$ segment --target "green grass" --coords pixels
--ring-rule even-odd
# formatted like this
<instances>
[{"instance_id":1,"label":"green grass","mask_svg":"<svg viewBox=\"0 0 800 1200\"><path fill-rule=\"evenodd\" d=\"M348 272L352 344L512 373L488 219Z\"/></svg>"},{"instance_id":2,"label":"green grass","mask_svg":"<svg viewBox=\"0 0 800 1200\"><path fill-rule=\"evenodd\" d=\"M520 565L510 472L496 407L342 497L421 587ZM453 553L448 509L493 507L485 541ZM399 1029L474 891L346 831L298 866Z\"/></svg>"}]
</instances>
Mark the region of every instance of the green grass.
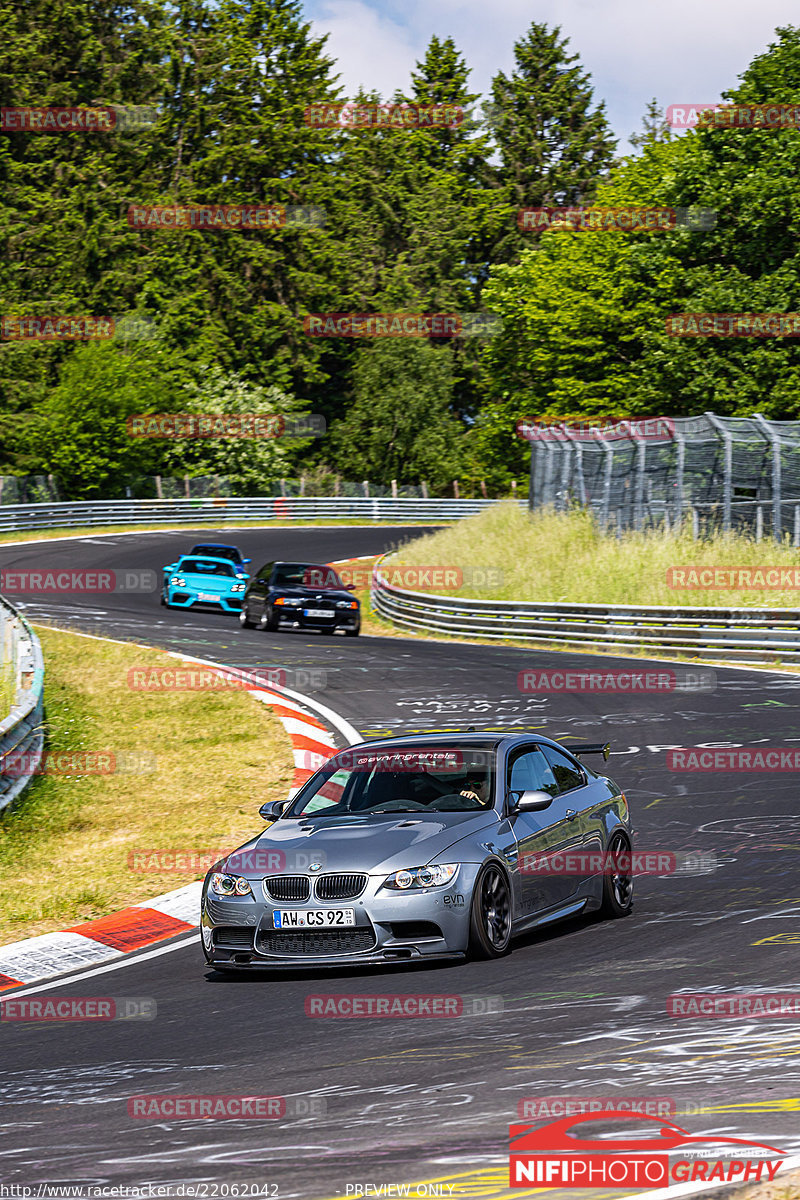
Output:
<instances>
[{"instance_id":1,"label":"green grass","mask_svg":"<svg viewBox=\"0 0 800 1200\"><path fill-rule=\"evenodd\" d=\"M45 694L48 746L51 752L104 751L155 755L155 768L149 772L37 777L17 803L0 814L0 944L80 923L179 887L203 875L202 870L162 873L134 871L128 863L129 851L145 849L199 851L231 849L265 828L257 809L268 800L285 799L293 777L292 747L282 726L272 712L245 692L135 692L128 687L128 670L134 666L178 666L177 660L160 652L37 627L46 659Z\"/></svg>"},{"instance_id":2,"label":"green grass","mask_svg":"<svg viewBox=\"0 0 800 1200\"><path fill-rule=\"evenodd\" d=\"M626 532L620 537L603 535L589 513L578 510L565 514L543 509L531 515L514 505L504 503L455 525L411 542L387 562L397 564L496 568L502 572L502 583L492 588L464 585L445 594L488 599L598 604L793 608L800 607L800 589L784 588L734 589L674 588L667 585L667 570L671 567L800 567L800 552L786 541L780 547L767 540L758 543L735 533L695 542L687 530L679 534L659 532Z\"/></svg>"}]
</instances>

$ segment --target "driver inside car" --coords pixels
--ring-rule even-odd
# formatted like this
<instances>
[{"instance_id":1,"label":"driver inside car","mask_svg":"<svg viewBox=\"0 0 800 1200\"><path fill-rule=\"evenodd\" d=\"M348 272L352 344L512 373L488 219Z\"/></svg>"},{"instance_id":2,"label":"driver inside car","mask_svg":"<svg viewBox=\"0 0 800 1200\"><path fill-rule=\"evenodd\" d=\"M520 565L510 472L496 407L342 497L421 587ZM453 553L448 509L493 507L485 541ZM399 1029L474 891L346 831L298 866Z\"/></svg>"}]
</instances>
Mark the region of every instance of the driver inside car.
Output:
<instances>
[{"instance_id":1,"label":"driver inside car","mask_svg":"<svg viewBox=\"0 0 800 1200\"><path fill-rule=\"evenodd\" d=\"M477 801L481 806L485 805L489 795L489 786L487 777L485 773L475 774L469 774L459 794L463 797Z\"/></svg>"}]
</instances>

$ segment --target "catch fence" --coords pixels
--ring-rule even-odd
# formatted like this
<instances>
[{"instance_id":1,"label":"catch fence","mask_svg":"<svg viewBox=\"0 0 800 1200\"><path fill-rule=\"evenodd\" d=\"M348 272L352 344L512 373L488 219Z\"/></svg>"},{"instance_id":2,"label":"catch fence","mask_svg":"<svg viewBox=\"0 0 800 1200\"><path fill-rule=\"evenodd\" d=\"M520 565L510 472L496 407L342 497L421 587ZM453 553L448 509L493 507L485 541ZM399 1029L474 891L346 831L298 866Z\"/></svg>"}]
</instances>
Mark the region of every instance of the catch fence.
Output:
<instances>
[{"instance_id":1,"label":"catch fence","mask_svg":"<svg viewBox=\"0 0 800 1200\"><path fill-rule=\"evenodd\" d=\"M758 414L745 418L720 417L708 412L703 416L661 420L657 437L641 433L644 422L616 425L610 434L601 427L550 426L532 442L529 501L531 508L550 505L561 511L575 504L591 508L604 528L613 530L679 527L688 522L696 539L721 531L739 531L755 538L789 539L800 547L800 421L769 421Z\"/></svg>"}]
</instances>

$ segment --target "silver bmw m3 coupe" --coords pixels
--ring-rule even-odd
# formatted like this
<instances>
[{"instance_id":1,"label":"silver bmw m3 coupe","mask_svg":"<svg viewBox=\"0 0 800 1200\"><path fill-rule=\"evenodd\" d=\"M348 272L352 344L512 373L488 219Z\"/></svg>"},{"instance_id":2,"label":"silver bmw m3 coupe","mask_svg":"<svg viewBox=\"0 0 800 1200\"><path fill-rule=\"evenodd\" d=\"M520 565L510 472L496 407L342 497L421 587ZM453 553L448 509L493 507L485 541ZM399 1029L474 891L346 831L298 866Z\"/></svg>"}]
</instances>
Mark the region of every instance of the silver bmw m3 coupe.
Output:
<instances>
[{"instance_id":1,"label":"silver bmw m3 coupe","mask_svg":"<svg viewBox=\"0 0 800 1200\"><path fill-rule=\"evenodd\" d=\"M472 957L492 958L508 953L513 936L557 920L600 909L608 917L627 916L632 906L632 831L627 800L618 785L586 764L583 757L594 752L608 759L608 745L563 746L544 737L467 734L376 740L337 752L305 784L292 800L263 806L260 815L271 822L267 830L212 867L203 885L201 936L206 961L221 970L362 964Z\"/></svg>"}]
</instances>

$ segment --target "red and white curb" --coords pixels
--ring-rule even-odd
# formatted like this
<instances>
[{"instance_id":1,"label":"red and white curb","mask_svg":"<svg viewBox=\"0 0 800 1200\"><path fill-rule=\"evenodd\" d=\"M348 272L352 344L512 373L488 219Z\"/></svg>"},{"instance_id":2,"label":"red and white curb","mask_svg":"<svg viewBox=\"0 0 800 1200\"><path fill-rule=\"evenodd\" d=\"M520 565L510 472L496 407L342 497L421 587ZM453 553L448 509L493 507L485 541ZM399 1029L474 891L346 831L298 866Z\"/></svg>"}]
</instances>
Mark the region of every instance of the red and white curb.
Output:
<instances>
[{"instance_id":1,"label":"red and white curb","mask_svg":"<svg viewBox=\"0 0 800 1200\"><path fill-rule=\"evenodd\" d=\"M202 883L198 881L174 891L98 919L74 926L64 932L53 932L0 947L0 992L78 969L98 964L195 928L199 922L199 902Z\"/></svg>"},{"instance_id":2,"label":"red and white curb","mask_svg":"<svg viewBox=\"0 0 800 1200\"><path fill-rule=\"evenodd\" d=\"M74 926L64 931L49 933L0 947L0 992L37 982L86 967L94 966L195 929L199 926L202 881L195 881L183 887L101 918ZM339 748L362 741L360 734L339 714L311 698L284 688L265 688L256 686L249 690L254 698L270 706L281 721L291 740L294 760L294 777L289 797ZM171 657L212 668L219 674L248 680L248 671L169 651ZM80 634L93 640L113 641L93 635Z\"/></svg>"}]
</instances>

